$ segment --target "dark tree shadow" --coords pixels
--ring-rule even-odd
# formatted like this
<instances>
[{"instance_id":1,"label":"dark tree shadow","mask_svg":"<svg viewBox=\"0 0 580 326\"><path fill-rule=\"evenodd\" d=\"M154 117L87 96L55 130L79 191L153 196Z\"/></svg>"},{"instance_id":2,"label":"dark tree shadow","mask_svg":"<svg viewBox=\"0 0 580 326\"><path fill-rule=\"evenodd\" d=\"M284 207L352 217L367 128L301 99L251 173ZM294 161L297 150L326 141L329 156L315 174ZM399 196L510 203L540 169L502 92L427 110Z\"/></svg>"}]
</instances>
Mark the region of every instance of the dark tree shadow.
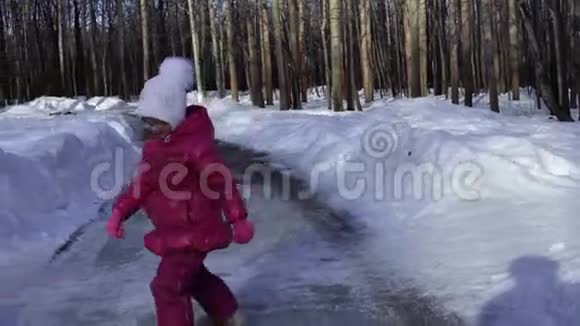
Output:
<instances>
[{"instance_id":1,"label":"dark tree shadow","mask_svg":"<svg viewBox=\"0 0 580 326\"><path fill-rule=\"evenodd\" d=\"M559 263L546 257L536 256L525 256L515 260L511 263L509 273L515 284L512 288L494 298L485 305L480 314L477 322L477 326L580 326L580 285L567 283L561 281L558 274L559 270Z\"/></svg>"}]
</instances>

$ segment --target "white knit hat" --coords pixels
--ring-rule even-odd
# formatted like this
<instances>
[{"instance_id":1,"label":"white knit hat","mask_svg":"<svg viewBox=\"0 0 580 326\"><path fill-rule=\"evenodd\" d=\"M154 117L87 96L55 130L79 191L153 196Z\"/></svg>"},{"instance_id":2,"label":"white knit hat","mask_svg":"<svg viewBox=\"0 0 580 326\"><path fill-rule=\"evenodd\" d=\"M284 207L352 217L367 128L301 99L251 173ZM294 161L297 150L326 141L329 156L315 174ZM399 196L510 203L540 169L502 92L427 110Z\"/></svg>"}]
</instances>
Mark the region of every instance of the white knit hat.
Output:
<instances>
[{"instance_id":1,"label":"white knit hat","mask_svg":"<svg viewBox=\"0 0 580 326\"><path fill-rule=\"evenodd\" d=\"M140 96L137 114L144 117L150 117L158 119L168 123L175 129L185 118L187 90L193 86L193 80L194 70L190 60L183 58L171 57L164 60L159 69L159 74L146 82Z\"/></svg>"}]
</instances>

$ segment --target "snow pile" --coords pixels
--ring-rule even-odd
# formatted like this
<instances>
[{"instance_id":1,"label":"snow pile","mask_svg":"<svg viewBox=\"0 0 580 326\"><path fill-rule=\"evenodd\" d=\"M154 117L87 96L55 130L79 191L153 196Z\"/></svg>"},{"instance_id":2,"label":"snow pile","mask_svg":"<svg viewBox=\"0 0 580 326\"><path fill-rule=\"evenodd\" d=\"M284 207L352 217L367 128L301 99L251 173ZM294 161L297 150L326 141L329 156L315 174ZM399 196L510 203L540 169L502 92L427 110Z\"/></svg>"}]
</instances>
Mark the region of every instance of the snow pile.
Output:
<instances>
[{"instance_id":1,"label":"snow pile","mask_svg":"<svg viewBox=\"0 0 580 326\"><path fill-rule=\"evenodd\" d=\"M9 114L15 116L32 116L40 114L52 115L76 112L87 110L93 108L82 100L54 97L41 97L30 102L20 105L9 107L4 114Z\"/></svg>"},{"instance_id":2,"label":"snow pile","mask_svg":"<svg viewBox=\"0 0 580 326\"><path fill-rule=\"evenodd\" d=\"M118 110L127 109L128 104L122 100L116 97L93 97L85 103L95 108L93 110L99 111Z\"/></svg>"},{"instance_id":3,"label":"snow pile","mask_svg":"<svg viewBox=\"0 0 580 326\"><path fill-rule=\"evenodd\" d=\"M527 325L512 320L528 320L532 313L561 326L571 319L576 326L580 321L573 309L558 313L549 312L549 307L574 305L579 296L569 282L580 281L580 241L575 231L580 228L577 212L580 208L580 153L577 149L580 129L576 124L557 123L544 115L518 116L498 115L487 110L471 109L433 98L376 103L365 113L331 113L322 109L285 112L253 109L227 101L214 101L208 103L218 138L270 153L272 159L291 169L304 179L334 208L346 211L368 227L369 236L367 242L369 264L400 277L402 287L417 287L438 298L450 309L474 322L484 309L486 302L500 302L517 307L513 313L499 313L498 325ZM556 268L549 269L535 268L543 263ZM538 297L538 302L530 303L524 297ZM533 304L544 304L547 308L538 310Z\"/></svg>"},{"instance_id":4,"label":"snow pile","mask_svg":"<svg viewBox=\"0 0 580 326\"><path fill-rule=\"evenodd\" d=\"M4 117L19 118L30 118L49 117L57 115L71 115L83 112L117 110L132 110L132 106L120 99L115 97L96 97L92 98L87 101L83 99L74 99L58 97L41 97L30 102L5 108L3 112L0 112Z\"/></svg>"},{"instance_id":5,"label":"snow pile","mask_svg":"<svg viewBox=\"0 0 580 326\"><path fill-rule=\"evenodd\" d=\"M78 227L96 218L103 201L114 195L107 190L113 190L116 181L121 185L129 178L139 153L129 141L134 137L128 122L118 116L88 114L81 117L65 116L49 119L44 118L10 119L0 115L0 267L10 266L20 260L46 260ZM39 107L34 109L42 110L49 104L44 100L38 100Z\"/></svg>"}]
</instances>

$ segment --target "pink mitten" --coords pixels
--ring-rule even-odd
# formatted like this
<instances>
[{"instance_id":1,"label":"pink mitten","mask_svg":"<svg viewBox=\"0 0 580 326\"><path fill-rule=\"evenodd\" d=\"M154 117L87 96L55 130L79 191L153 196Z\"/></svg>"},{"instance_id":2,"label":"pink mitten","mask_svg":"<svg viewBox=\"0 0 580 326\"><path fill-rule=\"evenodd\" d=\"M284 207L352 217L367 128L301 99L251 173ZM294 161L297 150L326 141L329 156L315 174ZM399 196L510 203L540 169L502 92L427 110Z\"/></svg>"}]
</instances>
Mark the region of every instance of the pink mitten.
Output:
<instances>
[{"instance_id":1,"label":"pink mitten","mask_svg":"<svg viewBox=\"0 0 580 326\"><path fill-rule=\"evenodd\" d=\"M112 214L109 219L106 226L107 231L110 236L117 239L122 239L124 236L124 230L122 225L123 223L123 218L119 212L120 211L114 210L113 210Z\"/></svg>"},{"instance_id":2,"label":"pink mitten","mask_svg":"<svg viewBox=\"0 0 580 326\"><path fill-rule=\"evenodd\" d=\"M233 242L240 244L245 244L251 241L254 235L254 227L252 223L246 219L233 223Z\"/></svg>"}]
</instances>

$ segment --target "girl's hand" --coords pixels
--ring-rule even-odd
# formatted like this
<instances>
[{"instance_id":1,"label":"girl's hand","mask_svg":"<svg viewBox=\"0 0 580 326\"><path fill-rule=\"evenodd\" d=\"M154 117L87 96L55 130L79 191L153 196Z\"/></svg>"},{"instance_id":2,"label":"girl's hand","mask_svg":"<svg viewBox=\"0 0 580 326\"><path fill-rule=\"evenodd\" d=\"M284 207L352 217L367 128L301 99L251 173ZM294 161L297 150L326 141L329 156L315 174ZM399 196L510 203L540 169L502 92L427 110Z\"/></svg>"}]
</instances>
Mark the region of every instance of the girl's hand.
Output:
<instances>
[{"instance_id":1,"label":"girl's hand","mask_svg":"<svg viewBox=\"0 0 580 326\"><path fill-rule=\"evenodd\" d=\"M245 244L249 242L253 239L254 235L254 227L252 223L246 219L233 223L233 242L240 244Z\"/></svg>"},{"instance_id":2,"label":"girl's hand","mask_svg":"<svg viewBox=\"0 0 580 326\"><path fill-rule=\"evenodd\" d=\"M109 219L106 228L108 233L111 237L116 239L120 239L124 238L123 220L121 216L119 215L117 211L113 211L113 213Z\"/></svg>"}]
</instances>

